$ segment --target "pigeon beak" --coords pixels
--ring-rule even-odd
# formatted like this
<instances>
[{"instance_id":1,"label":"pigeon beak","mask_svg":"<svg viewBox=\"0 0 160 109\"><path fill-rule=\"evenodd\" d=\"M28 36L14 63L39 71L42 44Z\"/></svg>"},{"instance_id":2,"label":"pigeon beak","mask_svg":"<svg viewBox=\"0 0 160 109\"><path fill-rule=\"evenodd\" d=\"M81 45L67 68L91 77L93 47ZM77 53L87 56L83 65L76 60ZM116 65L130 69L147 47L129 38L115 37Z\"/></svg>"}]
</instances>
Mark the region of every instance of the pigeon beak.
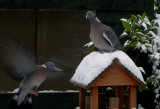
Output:
<instances>
[{"instance_id":1,"label":"pigeon beak","mask_svg":"<svg viewBox=\"0 0 160 109\"><path fill-rule=\"evenodd\" d=\"M64 70L59 69L61 68L54 67L53 70L56 71L60 72Z\"/></svg>"},{"instance_id":2,"label":"pigeon beak","mask_svg":"<svg viewBox=\"0 0 160 109\"><path fill-rule=\"evenodd\" d=\"M88 15L86 15L86 19L88 19Z\"/></svg>"}]
</instances>

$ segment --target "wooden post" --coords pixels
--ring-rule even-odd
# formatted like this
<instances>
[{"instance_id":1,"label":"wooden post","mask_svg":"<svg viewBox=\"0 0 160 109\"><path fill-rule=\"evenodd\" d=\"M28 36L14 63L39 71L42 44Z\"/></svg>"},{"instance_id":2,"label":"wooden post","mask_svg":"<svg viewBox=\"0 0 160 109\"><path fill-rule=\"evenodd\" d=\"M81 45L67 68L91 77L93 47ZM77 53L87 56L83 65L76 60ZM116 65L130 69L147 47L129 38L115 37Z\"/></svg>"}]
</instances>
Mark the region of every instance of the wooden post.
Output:
<instances>
[{"instance_id":1,"label":"wooden post","mask_svg":"<svg viewBox=\"0 0 160 109\"><path fill-rule=\"evenodd\" d=\"M115 98L117 97L113 98L110 98L109 101L109 109L119 109L119 98Z\"/></svg>"},{"instance_id":2,"label":"wooden post","mask_svg":"<svg viewBox=\"0 0 160 109\"><path fill-rule=\"evenodd\" d=\"M105 109L106 107L106 94L104 93L99 93L98 96L99 102L98 100L99 104L98 106L99 108L100 109Z\"/></svg>"},{"instance_id":3,"label":"wooden post","mask_svg":"<svg viewBox=\"0 0 160 109\"><path fill-rule=\"evenodd\" d=\"M129 93L129 106L130 108L128 109L137 108L137 86L130 86Z\"/></svg>"},{"instance_id":4,"label":"wooden post","mask_svg":"<svg viewBox=\"0 0 160 109\"><path fill-rule=\"evenodd\" d=\"M124 86L117 86L116 96L119 98L119 109L123 109L124 101Z\"/></svg>"},{"instance_id":5,"label":"wooden post","mask_svg":"<svg viewBox=\"0 0 160 109\"><path fill-rule=\"evenodd\" d=\"M90 96L86 96L86 97L85 101L86 99L85 104L85 109L90 109Z\"/></svg>"},{"instance_id":6,"label":"wooden post","mask_svg":"<svg viewBox=\"0 0 160 109\"><path fill-rule=\"evenodd\" d=\"M90 109L98 109L98 87L96 86L91 86L90 100Z\"/></svg>"},{"instance_id":7,"label":"wooden post","mask_svg":"<svg viewBox=\"0 0 160 109\"><path fill-rule=\"evenodd\" d=\"M79 88L79 103L80 109L85 109L85 102L86 90L82 88Z\"/></svg>"}]
</instances>

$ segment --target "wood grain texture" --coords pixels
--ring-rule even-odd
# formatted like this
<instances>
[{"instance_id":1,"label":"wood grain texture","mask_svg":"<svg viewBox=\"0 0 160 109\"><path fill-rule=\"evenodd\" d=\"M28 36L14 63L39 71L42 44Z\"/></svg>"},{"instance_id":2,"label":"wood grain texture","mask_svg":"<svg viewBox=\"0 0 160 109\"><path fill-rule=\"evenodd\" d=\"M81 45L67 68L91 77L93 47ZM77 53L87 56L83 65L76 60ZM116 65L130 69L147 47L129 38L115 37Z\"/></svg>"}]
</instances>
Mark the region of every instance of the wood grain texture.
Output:
<instances>
[{"instance_id":1,"label":"wood grain texture","mask_svg":"<svg viewBox=\"0 0 160 109\"><path fill-rule=\"evenodd\" d=\"M119 109L123 109L124 101L124 86L117 86L116 96L119 98Z\"/></svg>"},{"instance_id":2,"label":"wood grain texture","mask_svg":"<svg viewBox=\"0 0 160 109\"><path fill-rule=\"evenodd\" d=\"M129 104L130 108L128 109L137 108L137 86L130 86L129 93Z\"/></svg>"},{"instance_id":3,"label":"wood grain texture","mask_svg":"<svg viewBox=\"0 0 160 109\"><path fill-rule=\"evenodd\" d=\"M98 100L98 87L94 86L92 87L91 88L90 101L90 109L98 109L98 103L99 105Z\"/></svg>"},{"instance_id":4,"label":"wood grain texture","mask_svg":"<svg viewBox=\"0 0 160 109\"><path fill-rule=\"evenodd\" d=\"M79 88L79 105L81 109L85 109L85 101L86 103L85 99L86 95L86 90L82 88Z\"/></svg>"},{"instance_id":5,"label":"wood grain texture","mask_svg":"<svg viewBox=\"0 0 160 109\"><path fill-rule=\"evenodd\" d=\"M119 98L113 97L115 98L110 98L109 103L109 109L119 109Z\"/></svg>"},{"instance_id":6,"label":"wood grain texture","mask_svg":"<svg viewBox=\"0 0 160 109\"><path fill-rule=\"evenodd\" d=\"M100 77L96 78L98 79L94 81L91 85L92 86L117 86L121 85L119 86L126 85L141 85L141 83L140 83L134 78L130 75L128 71L124 70L126 69L124 68L116 62L114 62L110 68L109 68L104 72L103 73Z\"/></svg>"}]
</instances>

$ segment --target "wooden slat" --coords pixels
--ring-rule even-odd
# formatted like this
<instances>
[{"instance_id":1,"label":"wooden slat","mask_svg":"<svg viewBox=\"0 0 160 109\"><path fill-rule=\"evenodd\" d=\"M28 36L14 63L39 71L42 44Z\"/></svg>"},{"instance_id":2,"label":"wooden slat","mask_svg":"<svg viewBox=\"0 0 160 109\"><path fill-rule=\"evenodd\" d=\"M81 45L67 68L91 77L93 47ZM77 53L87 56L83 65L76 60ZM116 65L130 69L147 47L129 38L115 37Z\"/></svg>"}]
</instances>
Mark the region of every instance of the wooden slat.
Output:
<instances>
[{"instance_id":1,"label":"wooden slat","mask_svg":"<svg viewBox=\"0 0 160 109\"><path fill-rule=\"evenodd\" d=\"M94 86L92 87L91 88L90 101L90 109L98 109L98 87Z\"/></svg>"},{"instance_id":2,"label":"wooden slat","mask_svg":"<svg viewBox=\"0 0 160 109\"><path fill-rule=\"evenodd\" d=\"M90 96L86 96L85 99L86 97L85 102L85 109L90 109Z\"/></svg>"},{"instance_id":3,"label":"wooden slat","mask_svg":"<svg viewBox=\"0 0 160 109\"><path fill-rule=\"evenodd\" d=\"M113 98L110 98L109 103L109 109L119 109L119 98L115 98L117 97Z\"/></svg>"},{"instance_id":4,"label":"wooden slat","mask_svg":"<svg viewBox=\"0 0 160 109\"><path fill-rule=\"evenodd\" d=\"M128 109L137 108L137 86L130 86L129 93L129 106L130 108Z\"/></svg>"},{"instance_id":5,"label":"wooden slat","mask_svg":"<svg viewBox=\"0 0 160 109\"><path fill-rule=\"evenodd\" d=\"M116 96L119 98L119 109L123 109L124 101L124 86L117 86Z\"/></svg>"},{"instance_id":6,"label":"wooden slat","mask_svg":"<svg viewBox=\"0 0 160 109\"><path fill-rule=\"evenodd\" d=\"M106 70L95 82L93 82L91 86L117 86L121 85L119 86L126 85L141 85L141 83L137 80L132 77L129 73L129 72L124 69L123 67L118 64L116 63L118 62L114 62L111 67Z\"/></svg>"},{"instance_id":7,"label":"wooden slat","mask_svg":"<svg viewBox=\"0 0 160 109\"><path fill-rule=\"evenodd\" d=\"M105 109L106 107L106 94L104 93L100 93L98 94L99 102L99 109Z\"/></svg>"},{"instance_id":8,"label":"wooden slat","mask_svg":"<svg viewBox=\"0 0 160 109\"><path fill-rule=\"evenodd\" d=\"M85 100L86 94L86 90L82 88L79 88L79 105L81 109L85 109Z\"/></svg>"}]
</instances>

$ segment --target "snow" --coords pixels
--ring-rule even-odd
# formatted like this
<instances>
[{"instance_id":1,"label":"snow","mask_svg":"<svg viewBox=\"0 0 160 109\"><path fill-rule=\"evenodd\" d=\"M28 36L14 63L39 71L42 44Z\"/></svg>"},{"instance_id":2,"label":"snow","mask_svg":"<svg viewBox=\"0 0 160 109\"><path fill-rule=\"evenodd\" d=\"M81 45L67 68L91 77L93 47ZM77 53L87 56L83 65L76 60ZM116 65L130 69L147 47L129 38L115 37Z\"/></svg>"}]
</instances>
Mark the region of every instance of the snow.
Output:
<instances>
[{"instance_id":1,"label":"snow","mask_svg":"<svg viewBox=\"0 0 160 109\"><path fill-rule=\"evenodd\" d=\"M154 37L156 37L155 33L152 31L147 32L152 35Z\"/></svg>"},{"instance_id":2,"label":"snow","mask_svg":"<svg viewBox=\"0 0 160 109\"><path fill-rule=\"evenodd\" d=\"M80 84L85 87L89 84L102 72L110 65L111 65L114 59L117 58L118 58L120 63L132 73L133 73L133 75L137 77L141 82L145 83L141 73L139 69L129 57L128 55L121 51L117 51L109 53L102 53L94 51L94 52L91 53L84 58L79 65L76 70L75 73L71 79L71 81L75 82L79 84Z\"/></svg>"},{"instance_id":3,"label":"snow","mask_svg":"<svg viewBox=\"0 0 160 109\"><path fill-rule=\"evenodd\" d=\"M128 22L126 19L122 18L122 19L119 20L123 21Z\"/></svg>"},{"instance_id":4,"label":"snow","mask_svg":"<svg viewBox=\"0 0 160 109\"><path fill-rule=\"evenodd\" d=\"M75 109L80 109L80 107L76 107Z\"/></svg>"},{"instance_id":5,"label":"snow","mask_svg":"<svg viewBox=\"0 0 160 109\"><path fill-rule=\"evenodd\" d=\"M42 91L38 91L38 93L78 93L80 91L76 90L68 90L64 91L52 90L44 90ZM18 93L19 88L17 88L13 91L5 92L6 93ZM88 90L87 92L89 92Z\"/></svg>"},{"instance_id":6,"label":"snow","mask_svg":"<svg viewBox=\"0 0 160 109\"><path fill-rule=\"evenodd\" d=\"M93 42L92 41L84 45L85 46L89 47L93 45Z\"/></svg>"},{"instance_id":7,"label":"snow","mask_svg":"<svg viewBox=\"0 0 160 109\"><path fill-rule=\"evenodd\" d=\"M141 105L140 103L138 106L138 109L144 109Z\"/></svg>"},{"instance_id":8,"label":"snow","mask_svg":"<svg viewBox=\"0 0 160 109\"><path fill-rule=\"evenodd\" d=\"M147 25L151 25L151 24L148 18L146 16L144 19L144 23L149 24Z\"/></svg>"},{"instance_id":9,"label":"snow","mask_svg":"<svg viewBox=\"0 0 160 109\"><path fill-rule=\"evenodd\" d=\"M159 26L160 24L160 14L156 14L156 18L155 22L158 22ZM160 28L158 28L158 34L156 35L160 36Z\"/></svg>"},{"instance_id":10,"label":"snow","mask_svg":"<svg viewBox=\"0 0 160 109\"><path fill-rule=\"evenodd\" d=\"M142 25L147 31L147 26L143 21Z\"/></svg>"},{"instance_id":11,"label":"snow","mask_svg":"<svg viewBox=\"0 0 160 109\"><path fill-rule=\"evenodd\" d=\"M124 44L124 48L125 47L129 45L131 41L127 40Z\"/></svg>"},{"instance_id":12,"label":"snow","mask_svg":"<svg viewBox=\"0 0 160 109\"><path fill-rule=\"evenodd\" d=\"M141 32L135 32L140 35L145 35Z\"/></svg>"},{"instance_id":13,"label":"snow","mask_svg":"<svg viewBox=\"0 0 160 109\"><path fill-rule=\"evenodd\" d=\"M124 35L129 35L125 32L124 31L121 35L121 36Z\"/></svg>"},{"instance_id":14,"label":"snow","mask_svg":"<svg viewBox=\"0 0 160 109\"><path fill-rule=\"evenodd\" d=\"M146 73L142 67L138 67L141 72L145 74L146 74Z\"/></svg>"},{"instance_id":15,"label":"snow","mask_svg":"<svg viewBox=\"0 0 160 109\"><path fill-rule=\"evenodd\" d=\"M16 88L13 92L14 93L18 93L19 89L20 88Z\"/></svg>"},{"instance_id":16,"label":"snow","mask_svg":"<svg viewBox=\"0 0 160 109\"><path fill-rule=\"evenodd\" d=\"M38 93L78 93L80 91L76 90L72 90L60 91L49 90L45 90L43 91L38 91Z\"/></svg>"}]
</instances>

